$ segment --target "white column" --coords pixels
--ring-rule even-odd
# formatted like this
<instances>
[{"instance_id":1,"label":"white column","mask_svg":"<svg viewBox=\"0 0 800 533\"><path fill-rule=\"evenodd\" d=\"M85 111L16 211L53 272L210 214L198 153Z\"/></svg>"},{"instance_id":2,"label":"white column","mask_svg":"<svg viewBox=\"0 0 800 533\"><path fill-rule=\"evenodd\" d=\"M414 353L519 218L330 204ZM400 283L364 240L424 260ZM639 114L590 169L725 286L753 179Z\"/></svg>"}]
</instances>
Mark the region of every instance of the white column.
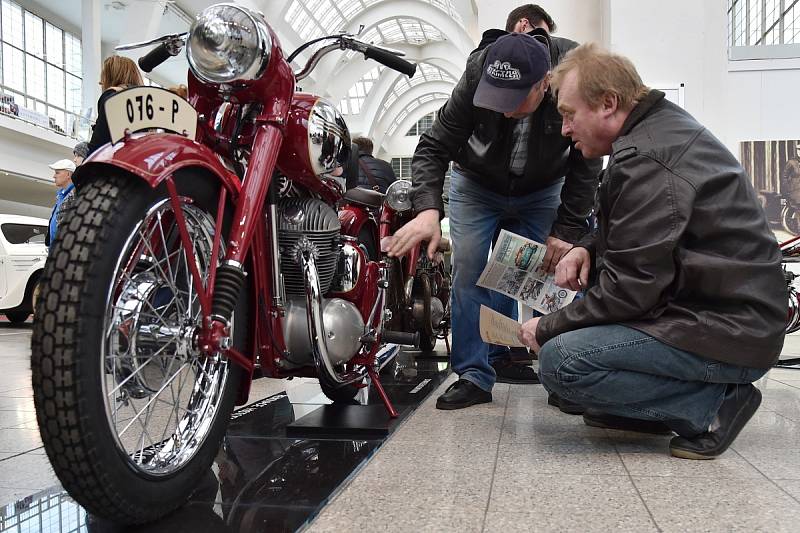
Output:
<instances>
[{"instance_id":1,"label":"white column","mask_svg":"<svg viewBox=\"0 0 800 533\"><path fill-rule=\"evenodd\" d=\"M81 0L81 23L82 33L81 37L82 47L82 110L92 108L92 115L97 116L97 103L100 93L99 81L103 58L101 51L101 39L100 0Z\"/></svg>"}]
</instances>

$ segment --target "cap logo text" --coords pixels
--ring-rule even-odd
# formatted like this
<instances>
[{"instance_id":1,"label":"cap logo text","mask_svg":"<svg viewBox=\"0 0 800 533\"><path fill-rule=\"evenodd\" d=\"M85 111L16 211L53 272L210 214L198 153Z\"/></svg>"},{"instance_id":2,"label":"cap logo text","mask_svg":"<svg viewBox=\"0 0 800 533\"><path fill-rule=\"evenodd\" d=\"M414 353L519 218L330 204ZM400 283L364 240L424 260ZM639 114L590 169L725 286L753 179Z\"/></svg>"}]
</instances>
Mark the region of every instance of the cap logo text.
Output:
<instances>
[{"instance_id":1,"label":"cap logo text","mask_svg":"<svg viewBox=\"0 0 800 533\"><path fill-rule=\"evenodd\" d=\"M512 66L509 61L503 62L496 60L488 66L486 72L491 77L500 80L521 80L521 74L519 69Z\"/></svg>"}]
</instances>

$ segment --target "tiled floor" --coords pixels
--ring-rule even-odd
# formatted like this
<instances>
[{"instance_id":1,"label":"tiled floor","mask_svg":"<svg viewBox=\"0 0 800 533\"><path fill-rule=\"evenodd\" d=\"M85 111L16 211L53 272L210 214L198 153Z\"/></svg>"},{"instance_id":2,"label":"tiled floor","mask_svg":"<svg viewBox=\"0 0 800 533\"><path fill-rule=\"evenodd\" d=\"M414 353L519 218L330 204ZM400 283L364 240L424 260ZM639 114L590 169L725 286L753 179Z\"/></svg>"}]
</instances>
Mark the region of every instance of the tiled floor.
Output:
<instances>
[{"instance_id":1,"label":"tiled floor","mask_svg":"<svg viewBox=\"0 0 800 533\"><path fill-rule=\"evenodd\" d=\"M797 531L800 520L800 370L774 369L757 384L765 396L762 406L729 451L718 460L701 462L673 459L667 453L668 437L653 437L592 428L546 404L546 392L538 385L497 385L493 403L458 411L437 411L434 405L436 396L456 378L452 375L394 432L358 473L350 478L306 530L315 531L501 531ZM29 329L13 329L0 324L0 499L0 504L14 501L57 484L39 442L29 383ZM260 379L254 383L254 398L266 398L288 387L295 419L303 414L303 405L314 406L318 391L302 380L287 382ZM202 515L208 508L200 494L183 514L176 515L185 531L221 531ZM272 531L283 527L264 518L263 512L238 531ZM788 338L784 354L800 356L800 335ZM355 451L368 457L378 447L367 441ZM337 445L324 445L315 452L338 457ZM290 450L297 451L298 441L277 438ZM193 530L188 519L206 525ZM285 526L304 522L290 517ZM267 459L256 453L255 461Z\"/></svg>"},{"instance_id":2,"label":"tiled floor","mask_svg":"<svg viewBox=\"0 0 800 533\"><path fill-rule=\"evenodd\" d=\"M797 531L800 518L800 370L774 369L757 384L765 397L760 409L728 452L715 461L685 461L668 456L669 437L656 437L587 427L580 417L566 415L546 404L546 392L538 385L496 385L493 402L460 411L436 411L434 398L456 378L451 376L390 439L360 473L323 511L310 527L310 532L336 532L346 530L459 532L572 531L677 531ZM787 338L785 356L800 356L800 336Z\"/></svg>"}]
</instances>

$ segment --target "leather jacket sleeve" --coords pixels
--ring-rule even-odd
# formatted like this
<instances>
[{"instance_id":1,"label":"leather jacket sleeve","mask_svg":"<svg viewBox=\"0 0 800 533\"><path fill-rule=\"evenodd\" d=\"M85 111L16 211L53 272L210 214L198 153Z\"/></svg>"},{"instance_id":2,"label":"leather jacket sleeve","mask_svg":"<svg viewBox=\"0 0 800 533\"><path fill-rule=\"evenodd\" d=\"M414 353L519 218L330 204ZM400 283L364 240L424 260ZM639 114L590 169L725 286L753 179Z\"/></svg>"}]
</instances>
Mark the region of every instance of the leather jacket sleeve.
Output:
<instances>
[{"instance_id":1,"label":"leather jacket sleeve","mask_svg":"<svg viewBox=\"0 0 800 533\"><path fill-rule=\"evenodd\" d=\"M650 157L634 155L616 163L608 172L601 189L600 216L606 218L599 231L605 231L605 250L597 249L597 282L586 292L585 296L560 310L544 317L539 321L536 336L540 345L560 334L577 329L601 324L618 323L644 318L666 298L668 287L676 281L676 247L688 224L696 192L692 186Z\"/></svg>"},{"instance_id":2,"label":"leather jacket sleeve","mask_svg":"<svg viewBox=\"0 0 800 533\"><path fill-rule=\"evenodd\" d=\"M602 159L585 159L571 142L567 165L568 170L561 193L561 203L557 211L557 216L551 230L551 236L555 237L567 242L574 243L580 240L587 232L586 220L590 214L593 205L598 184L598 179L602 166Z\"/></svg>"},{"instance_id":3,"label":"leather jacket sleeve","mask_svg":"<svg viewBox=\"0 0 800 533\"><path fill-rule=\"evenodd\" d=\"M427 209L439 209L440 218L444 217L444 207L442 197L445 172L458 151L469 139L473 131L475 123L475 115L472 102L477 83L470 68L467 68L452 92L451 96L439 111L431 129L421 136L412 160L412 201L415 214Z\"/></svg>"}]
</instances>

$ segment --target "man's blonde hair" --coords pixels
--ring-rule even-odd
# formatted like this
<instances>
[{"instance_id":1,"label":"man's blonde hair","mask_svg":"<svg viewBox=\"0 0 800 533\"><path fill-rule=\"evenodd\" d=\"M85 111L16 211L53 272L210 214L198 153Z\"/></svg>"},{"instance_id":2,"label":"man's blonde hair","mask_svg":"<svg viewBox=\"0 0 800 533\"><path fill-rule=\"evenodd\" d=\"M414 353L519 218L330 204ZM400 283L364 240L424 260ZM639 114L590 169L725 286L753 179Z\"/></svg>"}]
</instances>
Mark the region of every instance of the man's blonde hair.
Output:
<instances>
[{"instance_id":1,"label":"man's blonde hair","mask_svg":"<svg viewBox=\"0 0 800 533\"><path fill-rule=\"evenodd\" d=\"M577 69L579 93L590 108L596 109L602 105L603 98L608 95L616 95L620 109L630 109L644 97L650 89L644 85L633 63L627 58L603 49L595 43L586 43L569 51L553 72L551 85L556 93L567 73Z\"/></svg>"}]
</instances>

